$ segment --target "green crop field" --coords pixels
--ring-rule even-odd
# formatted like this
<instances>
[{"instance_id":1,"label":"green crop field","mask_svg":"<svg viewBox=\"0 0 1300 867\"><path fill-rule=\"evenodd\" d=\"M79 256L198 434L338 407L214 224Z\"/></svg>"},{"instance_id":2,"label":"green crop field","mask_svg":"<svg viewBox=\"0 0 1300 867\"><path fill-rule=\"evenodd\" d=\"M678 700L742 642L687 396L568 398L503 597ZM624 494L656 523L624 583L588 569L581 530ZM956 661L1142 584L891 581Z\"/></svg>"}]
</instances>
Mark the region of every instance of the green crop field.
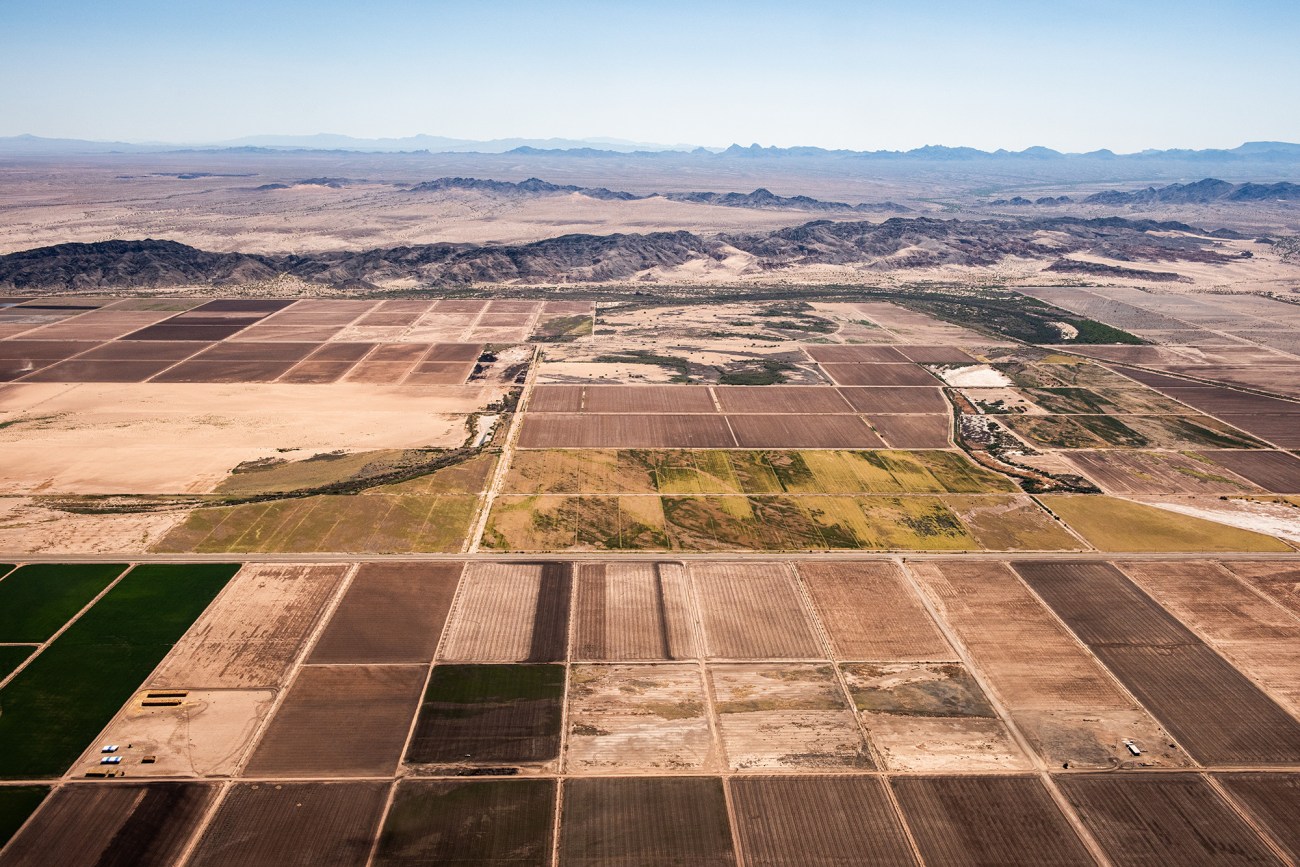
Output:
<instances>
[{"instance_id":1,"label":"green crop field","mask_svg":"<svg viewBox=\"0 0 1300 867\"><path fill-rule=\"evenodd\" d=\"M46 641L70 619L126 569L125 564L36 564L22 567L0 581L0 643L40 643Z\"/></svg>"},{"instance_id":2,"label":"green crop field","mask_svg":"<svg viewBox=\"0 0 1300 867\"><path fill-rule=\"evenodd\" d=\"M136 567L0 692L0 778L51 778L63 774L240 567L229 564L151 565Z\"/></svg>"},{"instance_id":3,"label":"green crop field","mask_svg":"<svg viewBox=\"0 0 1300 867\"><path fill-rule=\"evenodd\" d=\"M12 786L10 787L0 787L0 847L3 847L41 803L49 791L46 786Z\"/></svg>"}]
</instances>

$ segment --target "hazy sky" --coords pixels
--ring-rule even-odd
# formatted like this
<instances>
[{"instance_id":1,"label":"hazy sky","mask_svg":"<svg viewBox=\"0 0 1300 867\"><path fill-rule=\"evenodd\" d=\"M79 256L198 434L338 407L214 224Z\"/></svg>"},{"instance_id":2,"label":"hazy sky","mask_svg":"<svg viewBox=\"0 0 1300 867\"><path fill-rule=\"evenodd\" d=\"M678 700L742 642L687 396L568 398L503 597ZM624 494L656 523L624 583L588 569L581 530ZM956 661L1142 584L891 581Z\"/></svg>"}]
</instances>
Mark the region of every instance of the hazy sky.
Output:
<instances>
[{"instance_id":1,"label":"hazy sky","mask_svg":"<svg viewBox=\"0 0 1300 867\"><path fill-rule=\"evenodd\" d=\"M815 145L861 149L908 148L930 143L1016 149L1037 144L1068 150L1230 146L1261 138L1299 141L1300 3L1295 0L1105 0L817 2L676 2L430 2L386 0L0 0L0 133L120 140L211 141L255 134L341 133L369 138L426 133L464 138L601 136L665 143Z\"/></svg>"}]
</instances>

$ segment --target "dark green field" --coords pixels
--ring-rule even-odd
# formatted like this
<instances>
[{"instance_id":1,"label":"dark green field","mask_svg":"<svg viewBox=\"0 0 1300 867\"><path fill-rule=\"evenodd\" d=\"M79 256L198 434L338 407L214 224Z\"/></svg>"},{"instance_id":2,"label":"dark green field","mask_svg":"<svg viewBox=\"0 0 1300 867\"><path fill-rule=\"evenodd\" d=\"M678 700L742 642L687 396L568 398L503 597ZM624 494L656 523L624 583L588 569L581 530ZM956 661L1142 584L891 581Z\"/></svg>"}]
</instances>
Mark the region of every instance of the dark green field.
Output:
<instances>
[{"instance_id":1,"label":"dark green field","mask_svg":"<svg viewBox=\"0 0 1300 867\"><path fill-rule=\"evenodd\" d=\"M501 863L545 865L550 864L555 796L554 780L478 780L474 781L403 781L398 788L383 830L375 863L379 865Z\"/></svg>"},{"instance_id":2,"label":"dark green field","mask_svg":"<svg viewBox=\"0 0 1300 867\"><path fill-rule=\"evenodd\" d=\"M499 765L547 761L556 757L559 751L566 669L559 665L439 665L434 668L407 755L408 763L494 764Z\"/></svg>"},{"instance_id":3,"label":"dark green field","mask_svg":"<svg viewBox=\"0 0 1300 867\"><path fill-rule=\"evenodd\" d=\"M0 692L0 778L38 778L62 775L240 567L229 564L151 565L137 567Z\"/></svg>"},{"instance_id":4,"label":"dark green field","mask_svg":"<svg viewBox=\"0 0 1300 867\"><path fill-rule=\"evenodd\" d=\"M42 802L49 790L43 786L14 786L12 787L0 787L0 848L4 845L23 824L29 816Z\"/></svg>"},{"instance_id":5,"label":"dark green field","mask_svg":"<svg viewBox=\"0 0 1300 867\"><path fill-rule=\"evenodd\" d=\"M46 641L125 569L125 564L38 564L21 567L0 581L0 642L23 643L40 643Z\"/></svg>"},{"instance_id":6,"label":"dark green field","mask_svg":"<svg viewBox=\"0 0 1300 867\"><path fill-rule=\"evenodd\" d=\"M12 645L10 646L0 646L0 679L4 678L14 670L30 655L35 651L36 647L28 645Z\"/></svg>"}]
</instances>

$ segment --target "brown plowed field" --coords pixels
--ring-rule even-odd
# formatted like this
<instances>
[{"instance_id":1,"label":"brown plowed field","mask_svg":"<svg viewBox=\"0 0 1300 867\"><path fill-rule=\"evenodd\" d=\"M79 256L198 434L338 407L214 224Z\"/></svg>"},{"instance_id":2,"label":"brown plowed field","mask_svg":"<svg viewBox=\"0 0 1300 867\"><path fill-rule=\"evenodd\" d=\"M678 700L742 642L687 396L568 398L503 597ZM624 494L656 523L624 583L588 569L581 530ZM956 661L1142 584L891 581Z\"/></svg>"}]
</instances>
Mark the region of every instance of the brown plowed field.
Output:
<instances>
[{"instance_id":1,"label":"brown plowed field","mask_svg":"<svg viewBox=\"0 0 1300 867\"><path fill-rule=\"evenodd\" d=\"M513 564L509 563L472 563L466 568L459 599L450 620L442 659L462 661L552 661L565 659L572 578L572 563Z\"/></svg>"},{"instance_id":2,"label":"brown plowed field","mask_svg":"<svg viewBox=\"0 0 1300 867\"><path fill-rule=\"evenodd\" d=\"M1015 568L1073 630L1195 758L1206 764L1300 763L1300 724L1256 686L1108 563L1018 563Z\"/></svg>"},{"instance_id":3,"label":"brown plowed field","mask_svg":"<svg viewBox=\"0 0 1300 867\"><path fill-rule=\"evenodd\" d=\"M148 683L154 687L231 688L278 687L325 606L350 568L346 565L322 565L316 566L260 564L245 566L227 586L223 593L175 646Z\"/></svg>"},{"instance_id":4,"label":"brown plowed field","mask_svg":"<svg viewBox=\"0 0 1300 867\"><path fill-rule=\"evenodd\" d=\"M315 343L289 342L275 343L225 342L216 344L196 356L193 360L206 362L229 361L233 362L256 361L300 361L313 353L320 346Z\"/></svg>"},{"instance_id":5,"label":"brown plowed field","mask_svg":"<svg viewBox=\"0 0 1300 867\"><path fill-rule=\"evenodd\" d=\"M742 854L747 864L771 867L808 867L812 865L913 865L918 864L899 818L880 779L864 776L793 776L785 777L735 777L729 783Z\"/></svg>"},{"instance_id":6,"label":"brown plowed field","mask_svg":"<svg viewBox=\"0 0 1300 867\"><path fill-rule=\"evenodd\" d=\"M676 771L715 768L718 762L707 710L707 700L699 666L693 664L619 665L576 665L570 672L568 726L565 767L569 773L603 773L638 770Z\"/></svg>"},{"instance_id":7,"label":"brown plowed field","mask_svg":"<svg viewBox=\"0 0 1300 867\"><path fill-rule=\"evenodd\" d=\"M850 386L932 386L936 384L936 378L922 367L909 363L896 364L886 363L884 364L822 364L823 368L836 384Z\"/></svg>"},{"instance_id":8,"label":"brown plowed field","mask_svg":"<svg viewBox=\"0 0 1300 867\"><path fill-rule=\"evenodd\" d=\"M582 411L584 387L579 385L550 385L542 384L536 386L531 393L526 411L533 413L577 413Z\"/></svg>"},{"instance_id":9,"label":"brown plowed field","mask_svg":"<svg viewBox=\"0 0 1300 867\"><path fill-rule=\"evenodd\" d=\"M868 420L890 447L900 449L918 449L947 448L950 444L951 418L946 415L933 414L927 415L914 415L888 414L886 415L869 415Z\"/></svg>"},{"instance_id":10,"label":"brown plowed field","mask_svg":"<svg viewBox=\"0 0 1300 867\"><path fill-rule=\"evenodd\" d=\"M1203 645L1171 647L1116 646L1093 647L1095 653L1174 735L1180 744L1202 763L1215 765L1300 763L1300 724L1225 660Z\"/></svg>"},{"instance_id":11,"label":"brown plowed field","mask_svg":"<svg viewBox=\"0 0 1300 867\"><path fill-rule=\"evenodd\" d=\"M465 383L473 369L473 362L421 362L415 366L403 384L410 386L439 385L457 385Z\"/></svg>"},{"instance_id":12,"label":"brown plowed field","mask_svg":"<svg viewBox=\"0 0 1300 867\"><path fill-rule=\"evenodd\" d=\"M724 413L820 414L853 413L852 409L835 388L820 386L772 386L760 387L738 386L720 386L713 390Z\"/></svg>"},{"instance_id":13,"label":"brown plowed field","mask_svg":"<svg viewBox=\"0 0 1300 867\"><path fill-rule=\"evenodd\" d=\"M1177 864L1181 867L1281 864L1264 843L1201 776L1193 774L1168 774L1149 776L1065 776L1058 778L1058 785L1116 867L1158 867Z\"/></svg>"},{"instance_id":14,"label":"brown plowed field","mask_svg":"<svg viewBox=\"0 0 1300 867\"><path fill-rule=\"evenodd\" d=\"M1253 414L1224 414L1217 416L1231 425L1284 448L1293 449L1300 449L1300 414Z\"/></svg>"},{"instance_id":15,"label":"brown plowed field","mask_svg":"<svg viewBox=\"0 0 1300 867\"><path fill-rule=\"evenodd\" d=\"M560 756L566 668L560 665L438 665L433 669L406 757L407 764L500 765L550 762Z\"/></svg>"},{"instance_id":16,"label":"brown plowed field","mask_svg":"<svg viewBox=\"0 0 1300 867\"><path fill-rule=\"evenodd\" d=\"M909 360L896 347L888 345L860 345L810 345L804 347L806 353L816 362L837 363L883 363L892 362L901 363Z\"/></svg>"},{"instance_id":17,"label":"brown plowed field","mask_svg":"<svg viewBox=\"0 0 1300 867\"><path fill-rule=\"evenodd\" d=\"M483 311L490 302L470 299L444 299L436 302L432 309L438 313L478 313Z\"/></svg>"},{"instance_id":18,"label":"brown plowed field","mask_svg":"<svg viewBox=\"0 0 1300 867\"><path fill-rule=\"evenodd\" d=\"M1043 785L1036 777L994 776L916 777L896 777L890 782L925 864L937 867L958 867L964 865L1021 865L1039 867L1050 865L1091 865L1095 863Z\"/></svg>"},{"instance_id":19,"label":"brown plowed field","mask_svg":"<svg viewBox=\"0 0 1300 867\"><path fill-rule=\"evenodd\" d=\"M1197 645L1200 640L1172 615L1139 589L1118 569L1110 563L1078 561L1034 561L1013 564L1016 570L1083 642L1091 646L1106 645Z\"/></svg>"},{"instance_id":20,"label":"brown plowed field","mask_svg":"<svg viewBox=\"0 0 1300 867\"><path fill-rule=\"evenodd\" d=\"M910 387L881 388L863 387L844 387L837 389L855 411L876 414L892 414L896 413L917 414L948 413L949 408L940 388L914 386Z\"/></svg>"},{"instance_id":21,"label":"brown plowed field","mask_svg":"<svg viewBox=\"0 0 1300 867\"><path fill-rule=\"evenodd\" d=\"M433 346L424 357L424 362L475 362L483 352L483 345L476 343L438 343Z\"/></svg>"},{"instance_id":22,"label":"brown plowed field","mask_svg":"<svg viewBox=\"0 0 1300 867\"><path fill-rule=\"evenodd\" d=\"M1180 401L1212 415L1219 416L1226 414L1259 415L1274 414L1291 415L1300 414L1300 402L1265 396L1219 386L1197 386L1159 389Z\"/></svg>"},{"instance_id":23,"label":"brown plowed field","mask_svg":"<svg viewBox=\"0 0 1300 867\"><path fill-rule=\"evenodd\" d=\"M248 323L224 324L173 324L172 319L128 334L120 339L135 341L187 341L206 342L221 341L244 329Z\"/></svg>"},{"instance_id":24,"label":"brown plowed field","mask_svg":"<svg viewBox=\"0 0 1300 867\"><path fill-rule=\"evenodd\" d=\"M394 666L303 666L249 761L245 774L252 776L342 777L391 775L396 769L423 691L427 667L422 665Z\"/></svg>"},{"instance_id":25,"label":"brown plowed field","mask_svg":"<svg viewBox=\"0 0 1300 867\"><path fill-rule=\"evenodd\" d=\"M367 384L385 385L398 383L408 375L415 365L414 361L394 362L364 360L355 365L345 377L346 381Z\"/></svg>"},{"instance_id":26,"label":"brown plowed field","mask_svg":"<svg viewBox=\"0 0 1300 867\"><path fill-rule=\"evenodd\" d=\"M64 786L49 796L18 835L2 851L0 863L4 867L35 867L54 864L60 867L105 867L110 864L137 867L171 867L176 861L220 788L214 785L198 783L159 782L146 784L112 784Z\"/></svg>"},{"instance_id":27,"label":"brown plowed field","mask_svg":"<svg viewBox=\"0 0 1300 867\"><path fill-rule=\"evenodd\" d=\"M719 867L736 863L721 779L708 777L641 777L599 779L569 779L563 785L559 862L568 865L690 865L694 867Z\"/></svg>"},{"instance_id":28,"label":"brown plowed field","mask_svg":"<svg viewBox=\"0 0 1300 867\"><path fill-rule=\"evenodd\" d=\"M716 409L708 388L703 386L624 386L585 386L583 411L589 413L634 413L638 414L685 413L715 413Z\"/></svg>"},{"instance_id":29,"label":"brown plowed field","mask_svg":"<svg viewBox=\"0 0 1300 867\"><path fill-rule=\"evenodd\" d=\"M519 441L520 448L734 448L736 443L723 417L715 415L667 415L525 414Z\"/></svg>"},{"instance_id":30,"label":"brown plowed field","mask_svg":"<svg viewBox=\"0 0 1300 867\"><path fill-rule=\"evenodd\" d=\"M377 344L364 342L338 342L321 345L308 359L317 362L324 361L359 361L375 349Z\"/></svg>"},{"instance_id":31,"label":"brown plowed field","mask_svg":"<svg viewBox=\"0 0 1300 867\"><path fill-rule=\"evenodd\" d=\"M859 417L851 415L735 415L726 417L740 448L820 448L869 449L883 447L884 443Z\"/></svg>"},{"instance_id":32,"label":"brown plowed field","mask_svg":"<svg viewBox=\"0 0 1300 867\"><path fill-rule=\"evenodd\" d=\"M413 324L435 305L426 301L389 300L381 302L379 306L367 313L357 321L357 325L368 326L401 326Z\"/></svg>"},{"instance_id":33,"label":"brown plowed field","mask_svg":"<svg viewBox=\"0 0 1300 867\"><path fill-rule=\"evenodd\" d=\"M200 841L189 864L193 867L318 867L322 865L365 865L388 797L390 782L356 782L334 783L238 783L229 790Z\"/></svg>"},{"instance_id":34,"label":"brown plowed field","mask_svg":"<svg viewBox=\"0 0 1300 867\"><path fill-rule=\"evenodd\" d=\"M379 867L443 864L512 864L545 867L551 863L556 785L554 780L509 780L432 781L406 780L399 783L385 823L374 862Z\"/></svg>"},{"instance_id":35,"label":"brown plowed field","mask_svg":"<svg viewBox=\"0 0 1300 867\"><path fill-rule=\"evenodd\" d=\"M79 360L124 361L166 360L173 363L189 357L206 348L206 345L189 342L139 341L113 341L99 346L81 355Z\"/></svg>"},{"instance_id":36,"label":"brown plowed field","mask_svg":"<svg viewBox=\"0 0 1300 867\"><path fill-rule=\"evenodd\" d=\"M1240 670L1260 684L1294 713L1300 713L1300 623L1285 611L1258 596L1220 567L1210 562L1184 561L1180 562L1137 562L1120 564L1125 572L1140 586L1201 635Z\"/></svg>"},{"instance_id":37,"label":"brown plowed field","mask_svg":"<svg viewBox=\"0 0 1300 867\"><path fill-rule=\"evenodd\" d=\"M1104 669L1001 562L912 562L907 568L921 582L1031 744L1050 763L1108 769L1132 758L1122 742L1128 737L1144 749L1144 760L1167 766L1186 766L1189 759L1180 751L1167 748L1171 738L1147 712L1120 689Z\"/></svg>"},{"instance_id":38,"label":"brown plowed field","mask_svg":"<svg viewBox=\"0 0 1300 867\"><path fill-rule=\"evenodd\" d=\"M100 310L81 314L72 319L41 327L27 333L29 337L42 340L66 339L95 340L110 340L161 321L171 316L169 312L114 310Z\"/></svg>"},{"instance_id":39,"label":"brown plowed field","mask_svg":"<svg viewBox=\"0 0 1300 867\"><path fill-rule=\"evenodd\" d=\"M737 563L697 563L691 565L690 570L696 585L709 655L716 658L747 659L824 658L824 652L804 611L801 596L786 567L778 563L741 564Z\"/></svg>"},{"instance_id":40,"label":"brown plowed field","mask_svg":"<svg viewBox=\"0 0 1300 867\"><path fill-rule=\"evenodd\" d=\"M714 664L709 666L718 723L729 766L734 770L859 769L875 767L867 745L831 664L758 664Z\"/></svg>"},{"instance_id":41,"label":"brown plowed field","mask_svg":"<svg viewBox=\"0 0 1300 867\"><path fill-rule=\"evenodd\" d=\"M1288 773L1232 773L1214 775L1235 800L1242 804L1254 820L1296 861L1300 861L1300 822L1295 821L1300 812L1300 774Z\"/></svg>"},{"instance_id":42,"label":"brown plowed field","mask_svg":"<svg viewBox=\"0 0 1300 867\"><path fill-rule=\"evenodd\" d=\"M576 621L573 653L574 659L593 660L688 659L700 656L689 578L683 566L675 563L609 563L578 565L576 599Z\"/></svg>"},{"instance_id":43,"label":"brown plowed field","mask_svg":"<svg viewBox=\"0 0 1300 867\"><path fill-rule=\"evenodd\" d=\"M1285 562L1268 562L1233 561L1223 564L1237 577L1282 605L1294 614L1300 616L1300 566Z\"/></svg>"},{"instance_id":44,"label":"brown plowed field","mask_svg":"<svg viewBox=\"0 0 1300 867\"><path fill-rule=\"evenodd\" d=\"M1270 492L1277 493L1300 493L1300 459L1284 452L1274 451L1255 451L1217 450L1202 452L1204 456Z\"/></svg>"},{"instance_id":45,"label":"brown plowed field","mask_svg":"<svg viewBox=\"0 0 1300 867\"><path fill-rule=\"evenodd\" d=\"M1066 458L1078 467L1081 473L1109 492L1124 494L1162 494L1173 493L1235 494L1259 492L1259 488L1248 481L1211 463L1176 453L1165 452L1105 451L1071 451Z\"/></svg>"},{"instance_id":46,"label":"brown plowed field","mask_svg":"<svg viewBox=\"0 0 1300 867\"><path fill-rule=\"evenodd\" d=\"M89 361L74 359L57 363L24 377L22 382L127 382L134 383L143 382L175 363L165 360L143 361Z\"/></svg>"},{"instance_id":47,"label":"brown plowed field","mask_svg":"<svg viewBox=\"0 0 1300 867\"><path fill-rule=\"evenodd\" d=\"M336 382L346 375L353 367L355 363L350 361L314 361L308 360L297 364L283 375L278 381L284 383L315 384Z\"/></svg>"},{"instance_id":48,"label":"brown plowed field","mask_svg":"<svg viewBox=\"0 0 1300 867\"><path fill-rule=\"evenodd\" d=\"M378 302L370 300L345 300L339 299L317 300L305 299L266 318L265 322L277 325L334 325L346 325L379 305L392 302Z\"/></svg>"},{"instance_id":49,"label":"brown plowed field","mask_svg":"<svg viewBox=\"0 0 1300 867\"><path fill-rule=\"evenodd\" d=\"M961 349L952 346L936 345L901 345L896 348L909 361L925 364L956 364L973 363L976 359Z\"/></svg>"},{"instance_id":50,"label":"brown plowed field","mask_svg":"<svg viewBox=\"0 0 1300 867\"><path fill-rule=\"evenodd\" d=\"M155 377L153 381L163 383L237 383L272 382L295 365L295 361L254 360L234 361L206 361L196 359L185 361Z\"/></svg>"},{"instance_id":51,"label":"brown plowed field","mask_svg":"<svg viewBox=\"0 0 1300 867\"><path fill-rule=\"evenodd\" d=\"M345 663L414 663L432 660L457 588L463 564L442 562L394 563L371 562L362 565L313 649L308 661L314 664Z\"/></svg>"},{"instance_id":52,"label":"brown plowed field","mask_svg":"<svg viewBox=\"0 0 1300 867\"><path fill-rule=\"evenodd\" d=\"M844 660L940 661L956 659L956 655L904 580L897 565L885 562L845 562L841 563L802 563L798 568L832 644L837 658Z\"/></svg>"}]
</instances>

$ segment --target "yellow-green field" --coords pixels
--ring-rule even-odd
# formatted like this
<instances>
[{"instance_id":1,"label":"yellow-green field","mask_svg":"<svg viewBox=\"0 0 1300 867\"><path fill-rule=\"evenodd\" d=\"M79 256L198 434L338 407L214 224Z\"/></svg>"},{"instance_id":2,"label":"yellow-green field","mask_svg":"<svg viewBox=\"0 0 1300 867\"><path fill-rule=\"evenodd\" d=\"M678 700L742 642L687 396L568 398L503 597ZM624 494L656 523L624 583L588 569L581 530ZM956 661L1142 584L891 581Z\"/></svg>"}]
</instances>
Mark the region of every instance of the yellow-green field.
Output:
<instances>
[{"instance_id":1,"label":"yellow-green field","mask_svg":"<svg viewBox=\"0 0 1300 867\"><path fill-rule=\"evenodd\" d=\"M1292 548L1273 537L1118 498L1094 495L1040 495L1039 500L1098 550L1110 552L1290 552Z\"/></svg>"},{"instance_id":2,"label":"yellow-green field","mask_svg":"<svg viewBox=\"0 0 1300 867\"><path fill-rule=\"evenodd\" d=\"M983 493L1015 491L1011 482L974 464L960 452L936 450L907 451L895 450L846 451L590 450L521 450L514 455L504 490L514 494L564 494L759 495L789 493L852 494L862 493Z\"/></svg>"},{"instance_id":3,"label":"yellow-green field","mask_svg":"<svg viewBox=\"0 0 1300 867\"><path fill-rule=\"evenodd\" d=\"M196 509L154 547L159 552L235 553L320 552L359 553L430 553L459 551L463 547L481 495L495 463L495 456L481 455L464 462L406 482L370 488L354 495L316 495Z\"/></svg>"},{"instance_id":4,"label":"yellow-green field","mask_svg":"<svg viewBox=\"0 0 1300 867\"><path fill-rule=\"evenodd\" d=\"M1007 495L715 495L503 495L496 501L483 538L485 548L518 552L621 549L697 551L734 550L798 551L803 550L855 550L962 551L980 550L1037 551L1076 550L1085 547L1028 497Z\"/></svg>"}]
</instances>

